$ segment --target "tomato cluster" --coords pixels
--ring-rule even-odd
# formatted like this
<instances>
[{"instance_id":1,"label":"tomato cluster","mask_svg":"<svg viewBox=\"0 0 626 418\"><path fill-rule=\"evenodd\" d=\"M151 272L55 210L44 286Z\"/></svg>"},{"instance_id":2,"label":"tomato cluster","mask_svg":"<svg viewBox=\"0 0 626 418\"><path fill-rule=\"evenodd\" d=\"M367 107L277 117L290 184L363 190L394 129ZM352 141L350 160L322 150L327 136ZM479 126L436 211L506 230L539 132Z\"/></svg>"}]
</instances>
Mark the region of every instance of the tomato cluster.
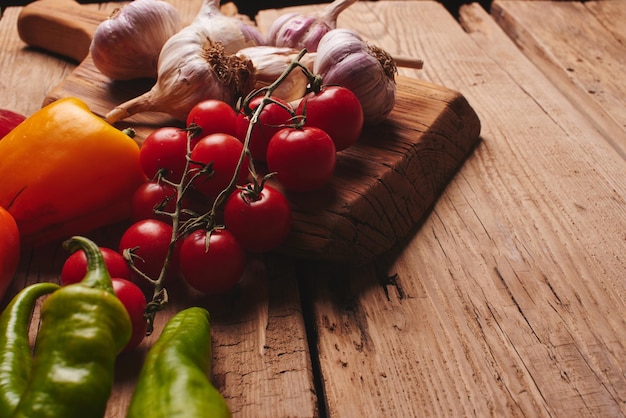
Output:
<instances>
[{"instance_id":1,"label":"tomato cluster","mask_svg":"<svg viewBox=\"0 0 626 418\"><path fill-rule=\"evenodd\" d=\"M360 136L363 124L363 114L359 101L347 88L332 86L306 95L295 108L278 98L261 96L254 97L238 112L225 103L217 100L207 100L197 104L188 115L185 128L163 127L155 130L145 139L140 152L141 165L149 181L137 190L132 202L133 225L122 236L119 251L134 249L135 267L151 278L158 277L168 251L173 252L170 269L180 274L189 285L203 293L221 293L233 288L243 273L246 252L269 252L282 243L290 232L292 217L290 205L282 190L293 192L308 192L323 187L332 177L336 161L336 153L354 144ZM176 245L171 249L173 213L179 223L209 213L205 223L180 233ZM265 182L269 172L280 187L276 188ZM221 204L216 211L216 200Z\"/></svg>"},{"instance_id":2,"label":"tomato cluster","mask_svg":"<svg viewBox=\"0 0 626 418\"><path fill-rule=\"evenodd\" d=\"M244 272L247 254L268 252L280 246L290 233L292 220L291 205L282 190L295 193L308 192L321 188L332 178L336 162L336 153L349 147L359 139L363 123L363 113L359 102L349 90L335 85L305 96L295 108L277 98L261 96L254 98L238 112L219 100L207 100L197 104L190 112L184 128L168 126L156 129L147 136L140 149L139 160L147 181L136 190L131 202L131 224L122 234L117 249L101 248L117 293L129 312L133 323L133 337L127 348L131 348L140 343L146 332L146 297L167 281L181 278L193 289L206 294L220 294L234 289ZM69 284L81 280L87 267L84 255L78 252L68 258L62 272L62 284Z\"/></svg>"}]
</instances>

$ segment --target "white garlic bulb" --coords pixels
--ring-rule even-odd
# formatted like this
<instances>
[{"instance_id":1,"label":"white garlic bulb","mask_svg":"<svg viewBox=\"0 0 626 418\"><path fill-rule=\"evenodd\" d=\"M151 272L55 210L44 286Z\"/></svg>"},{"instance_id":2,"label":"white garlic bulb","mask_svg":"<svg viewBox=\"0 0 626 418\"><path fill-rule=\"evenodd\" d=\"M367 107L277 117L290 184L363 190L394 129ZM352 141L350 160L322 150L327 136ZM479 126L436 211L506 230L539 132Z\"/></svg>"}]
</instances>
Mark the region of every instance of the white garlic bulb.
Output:
<instances>
[{"instance_id":1,"label":"white garlic bulb","mask_svg":"<svg viewBox=\"0 0 626 418\"><path fill-rule=\"evenodd\" d=\"M257 35L258 30L232 17L225 16L219 11L219 0L204 0L203 6L192 23L171 37L164 45L158 59L158 70L156 83L151 90L144 94L119 105L104 117L110 124L139 113L149 111L166 113L179 120L185 121L188 113L195 104L205 99L216 99L224 101L234 106L240 96L246 95L254 87L254 70L250 59L234 55L239 50L245 47L256 45L263 40Z\"/></svg>"},{"instance_id":2,"label":"white garlic bulb","mask_svg":"<svg viewBox=\"0 0 626 418\"><path fill-rule=\"evenodd\" d=\"M252 61L256 80L255 89L265 87L276 81L287 69L298 56L300 51L295 48L266 46L258 46L241 49L236 55L249 58ZM289 102L302 98L307 91L307 87L309 83L309 78L304 72L299 69L295 69L289 73L285 79L281 82L273 93L273 95ZM310 71L312 71L315 57L315 53L308 53L301 57L299 62Z\"/></svg>"},{"instance_id":3,"label":"white garlic bulb","mask_svg":"<svg viewBox=\"0 0 626 418\"><path fill-rule=\"evenodd\" d=\"M376 124L385 120L395 105L396 87L395 76L397 69L393 59L389 54L380 48L366 42L357 34L347 29L332 29L320 40L314 65L314 72L322 77L323 83L327 85L332 84L340 85L349 89L356 95L362 105L365 123Z\"/></svg>"},{"instance_id":4,"label":"white garlic bulb","mask_svg":"<svg viewBox=\"0 0 626 418\"><path fill-rule=\"evenodd\" d=\"M157 74L157 60L162 47L168 39L182 28L182 20L176 9L170 4L162 0L135 0L113 11L109 18L99 24L94 34L90 48L90 52L94 64L101 73L114 80L128 80L138 78L155 78Z\"/></svg>"},{"instance_id":5,"label":"white garlic bulb","mask_svg":"<svg viewBox=\"0 0 626 418\"><path fill-rule=\"evenodd\" d=\"M205 38L197 27L189 26L171 38L164 46L160 55L157 81L150 91L119 105L104 117L110 124L136 114L149 111L166 113L178 120L185 121L189 112L194 105L206 99L216 99L224 101L234 106L238 98L250 92L254 85L254 70L250 60L232 55L226 55L220 43L214 44Z\"/></svg>"},{"instance_id":6,"label":"white garlic bulb","mask_svg":"<svg viewBox=\"0 0 626 418\"><path fill-rule=\"evenodd\" d=\"M281 47L287 47L299 49L305 48L310 52L316 52L321 38L329 31L336 28L337 19L340 13L358 0L334 0L331 4L327 5L321 12L312 14L290 13L285 14L277 18L270 27L267 38L270 45Z\"/></svg>"}]
</instances>

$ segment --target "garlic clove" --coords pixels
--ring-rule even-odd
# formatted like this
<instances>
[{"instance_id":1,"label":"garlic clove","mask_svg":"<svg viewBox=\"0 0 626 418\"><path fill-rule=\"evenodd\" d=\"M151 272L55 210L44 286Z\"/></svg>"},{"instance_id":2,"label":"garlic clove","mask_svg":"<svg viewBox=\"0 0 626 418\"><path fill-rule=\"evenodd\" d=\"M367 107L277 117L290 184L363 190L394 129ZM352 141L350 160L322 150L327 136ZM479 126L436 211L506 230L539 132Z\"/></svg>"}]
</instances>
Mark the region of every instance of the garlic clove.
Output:
<instances>
[{"instance_id":1,"label":"garlic clove","mask_svg":"<svg viewBox=\"0 0 626 418\"><path fill-rule=\"evenodd\" d=\"M348 7L358 0L335 0L318 13L311 14L289 13L281 16L274 21L270 27L267 38L268 44L280 47L289 47L299 49L306 49L311 52L317 51L318 45L321 38L329 31L336 28L337 17Z\"/></svg>"},{"instance_id":2,"label":"garlic clove","mask_svg":"<svg viewBox=\"0 0 626 418\"><path fill-rule=\"evenodd\" d=\"M347 29L332 29L320 41L313 69L315 73L321 76L324 84L335 84L343 86L351 90L357 97L362 105L365 124L376 124L385 120L395 105L396 91L395 75L397 71L394 61L388 53L380 48L366 42L357 34Z\"/></svg>"},{"instance_id":3,"label":"garlic clove","mask_svg":"<svg viewBox=\"0 0 626 418\"><path fill-rule=\"evenodd\" d=\"M155 78L157 74L157 63L159 54L162 47L168 39L182 28L182 20L176 9L170 4L162 0L136 0L113 11L109 18L99 24L95 31L90 47L90 51L94 64L101 73L114 80L127 80L139 78Z\"/></svg>"},{"instance_id":4,"label":"garlic clove","mask_svg":"<svg viewBox=\"0 0 626 418\"><path fill-rule=\"evenodd\" d=\"M255 89L265 87L276 81L285 71L288 67L299 55L300 51L294 48L266 46L258 46L241 49L236 55L249 58L253 64L256 82ZM286 78L276 89L272 94L288 102L301 98L306 94L309 81L308 77L301 70L295 70L290 72ZM307 53L301 58L299 62L308 69L312 71L316 53Z\"/></svg>"}]
</instances>

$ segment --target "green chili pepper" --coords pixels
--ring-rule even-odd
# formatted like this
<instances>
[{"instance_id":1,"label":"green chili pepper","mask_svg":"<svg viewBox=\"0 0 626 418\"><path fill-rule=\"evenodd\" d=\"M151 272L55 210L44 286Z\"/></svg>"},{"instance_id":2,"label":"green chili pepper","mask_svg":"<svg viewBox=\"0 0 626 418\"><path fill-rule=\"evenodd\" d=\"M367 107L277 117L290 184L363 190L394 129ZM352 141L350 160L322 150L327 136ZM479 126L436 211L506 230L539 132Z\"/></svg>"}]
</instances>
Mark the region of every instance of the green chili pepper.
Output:
<instances>
[{"instance_id":1,"label":"green chili pepper","mask_svg":"<svg viewBox=\"0 0 626 418\"><path fill-rule=\"evenodd\" d=\"M36 341L31 373L26 387L12 417L81 418L101 417L105 415L106 405L112 389L115 361L118 353L123 349L131 335L131 323L126 310L113 291L111 280L101 253L96 244L84 237L75 237L65 243L70 250L84 249L87 258L87 274L81 282L63 287L45 299L41 311L41 324Z\"/></svg>"},{"instance_id":2,"label":"green chili pepper","mask_svg":"<svg viewBox=\"0 0 626 418\"><path fill-rule=\"evenodd\" d=\"M32 361L32 354L29 342L29 328L31 316L36 302L39 297L56 291L59 287L56 283L43 282L30 285L20 291L5 308L0 317L0 417L9 417L15 409L26 386L30 374Z\"/></svg>"},{"instance_id":3,"label":"green chili pepper","mask_svg":"<svg viewBox=\"0 0 626 418\"><path fill-rule=\"evenodd\" d=\"M198 417L223 418L231 417L230 411L224 399L217 389L212 385L208 376L212 358L211 349L209 314L204 308L192 307L179 312L169 320L158 339L148 352L129 406L127 418L194 418Z\"/></svg>"}]
</instances>

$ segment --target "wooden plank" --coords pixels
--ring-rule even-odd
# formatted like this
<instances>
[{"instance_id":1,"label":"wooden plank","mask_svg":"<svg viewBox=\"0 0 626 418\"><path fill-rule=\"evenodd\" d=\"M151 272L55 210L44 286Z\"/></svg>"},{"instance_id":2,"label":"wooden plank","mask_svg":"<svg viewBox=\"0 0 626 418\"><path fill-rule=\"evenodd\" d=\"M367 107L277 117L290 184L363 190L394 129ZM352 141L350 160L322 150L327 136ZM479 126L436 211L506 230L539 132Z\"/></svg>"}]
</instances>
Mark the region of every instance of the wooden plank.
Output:
<instances>
[{"instance_id":1,"label":"wooden plank","mask_svg":"<svg viewBox=\"0 0 626 418\"><path fill-rule=\"evenodd\" d=\"M483 126L481 143L450 183L421 227L405 244L372 265L359 267L310 263L305 281L317 331L316 340L328 416L369 416L373 411L382 416L623 416L626 412L626 378L623 360L626 356L626 293L624 256L626 221L626 164L604 138L536 67L526 59L479 5L466 10L477 31L467 35L437 2L359 2L340 15L340 26L353 27L366 38L393 52L422 57L425 63L423 72L401 71L460 91L478 112ZM258 26L266 26L279 12L261 12Z\"/></svg>"},{"instance_id":2,"label":"wooden plank","mask_svg":"<svg viewBox=\"0 0 626 418\"><path fill-rule=\"evenodd\" d=\"M623 81L623 69L626 65L626 47L623 21L626 21L626 1L572 2L497 0L492 4L491 13L495 20L520 48L570 100L576 103L584 114L605 134L606 139L626 159L626 108L624 104L626 85Z\"/></svg>"},{"instance_id":3,"label":"wooden plank","mask_svg":"<svg viewBox=\"0 0 626 418\"><path fill-rule=\"evenodd\" d=\"M317 416L317 402L295 272L295 260L284 257L269 256L251 259L239 290L222 299L201 297L183 285L170 287L170 303L166 311L158 315L154 335L145 340L137 351L120 356L117 366L116 379L106 416L110 418L124 416L143 357L164 323L176 311L190 305L206 306L212 314L213 380L233 411L233 417L274 417L278 416L309 417ZM76 68L74 63L28 47L18 37L16 24L21 8L7 8L0 20L0 73L0 108L9 108L29 115L40 107L50 88L60 82ZM41 281L58 282L63 261L67 255L57 242L40 248L23 250L19 269L0 307L4 308L11 297L28 284ZM101 230L88 235L102 245L116 247L123 225ZM188 14L198 10L199 1L178 0L171 2ZM83 6L106 11L119 6L119 3ZM34 341L38 319L38 310L35 311L32 337Z\"/></svg>"},{"instance_id":4,"label":"wooden plank","mask_svg":"<svg viewBox=\"0 0 626 418\"><path fill-rule=\"evenodd\" d=\"M350 267L316 262L293 266L281 258L277 275L300 276L308 284L304 308L313 308L324 390L329 398L323 406L330 416L349 416L355 409L363 415L408 416L623 416L626 396L624 362L626 347L624 239L626 177L622 159L607 144L603 137L580 117L578 110L519 52L483 10L468 9L475 31L465 35L436 2L372 6L363 2L339 20L392 50L426 59L424 72L402 71L402 75L418 77L460 91L476 109L483 123L482 143L445 190L419 231L387 258L368 266ZM290 392L282 398L274 374L245 387L223 386L235 406L250 405L237 416L316 416L310 402L292 414L271 413L271 407L259 399L271 392L274 407L285 408L293 403ZM54 247L45 256L34 254L21 269L14 286L24 274L31 280L56 276ZM219 362L236 377L247 375L237 368L251 358L253 375L258 345L246 356L235 355ZM294 322L272 317L267 328L284 341L277 329ZM273 286L269 286L269 307L286 303L281 297L271 298ZM264 329L260 325L247 342L260 339ZM219 336L226 342L240 330L236 326L231 334ZM2 92L14 92L5 81L1 79ZM14 100L0 93L1 104ZM232 354L231 346L218 349Z\"/></svg>"},{"instance_id":5,"label":"wooden plank","mask_svg":"<svg viewBox=\"0 0 626 418\"><path fill-rule=\"evenodd\" d=\"M626 44L626 27L623 23L626 18L625 14L625 10L623 2L615 0L601 0L599 1L589 1L584 3L584 5L587 9L610 34L616 39L619 44L624 45Z\"/></svg>"}]
</instances>

